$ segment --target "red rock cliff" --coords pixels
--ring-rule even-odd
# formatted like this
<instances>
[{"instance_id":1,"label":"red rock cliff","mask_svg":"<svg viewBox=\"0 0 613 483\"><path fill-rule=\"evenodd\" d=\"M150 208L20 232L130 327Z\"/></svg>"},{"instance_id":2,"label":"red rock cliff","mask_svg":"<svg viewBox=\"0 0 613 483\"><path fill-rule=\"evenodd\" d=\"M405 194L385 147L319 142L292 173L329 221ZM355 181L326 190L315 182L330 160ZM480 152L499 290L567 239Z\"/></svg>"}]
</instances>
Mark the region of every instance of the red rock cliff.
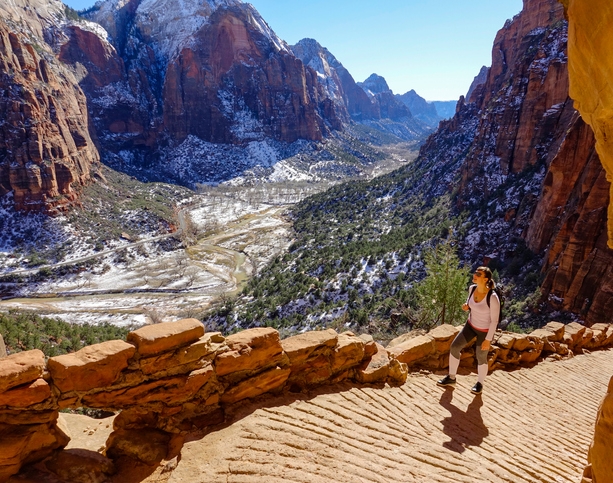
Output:
<instances>
[{"instance_id":1,"label":"red rock cliff","mask_svg":"<svg viewBox=\"0 0 613 483\"><path fill-rule=\"evenodd\" d=\"M78 201L78 194L74 187L90 182L90 168L100 160L89 134L86 100L73 75L55 60L46 46L41 47L0 20L0 92L4 92L0 99L0 196L12 192L16 208L29 211L42 211L52 215Z\"/></svg>"},{"instance_id":2,"label":"red rock cliff","mask_svg":"<svg viewBox=\"0 0 613 483\"><path fill-rule=\"evenodd\" d=\"M199 31L191 47L184 48L168 67L164 87L164 127L175 139L182 140L190 134L208 141L226 143L239 142L261 132L278 140L292 142L298 139L320 140L326 131L319 104L323 99L319 90L315 71L307 67L288 50L279 49L254 25L253 12L245 6L216 10L209 23Z\"/></svg>"},{"instance_id":3,"label":"red rock cliff","mask_svg":"<svg viewBox=\"0 0 613 483\"><path fill-rule=\"evenodd\" d=\"M562 6L554 0L525 0L523 11L500 30L494 43L491 66L485 83L477 87L469 103L459 102L457 115L450 121L442 123L438 133L429 140L421 151L431 159L443 160L455 170L450 160L457 159L461 179L457 191L458 207L472 213L474 226L466 250L473 264L483 258L495 258L503 264L517 255L520 239L541 259L542 291L550 306L579 314L588 324L610 321L613 308L613 252L607 248L606 213L609 200L609 184L596 152L593 132L573 107L569 94L568 67L566 50L567 27Z\"/></svg>"}]
</instances>

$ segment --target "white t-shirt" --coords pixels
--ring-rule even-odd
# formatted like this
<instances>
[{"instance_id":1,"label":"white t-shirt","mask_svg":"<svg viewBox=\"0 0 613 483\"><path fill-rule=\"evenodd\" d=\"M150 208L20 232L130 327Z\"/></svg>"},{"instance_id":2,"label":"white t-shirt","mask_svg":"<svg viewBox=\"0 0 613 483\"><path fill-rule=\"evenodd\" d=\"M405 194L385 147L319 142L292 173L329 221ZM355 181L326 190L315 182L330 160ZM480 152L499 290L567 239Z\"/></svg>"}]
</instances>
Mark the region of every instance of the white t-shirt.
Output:
<instances>
[{"instance_id":1,"label":"white t-shirt","mask_svg":"<svg viewBox=\"0 0 613 483\"><path fill-rule=\"evenodd\" d=\"M476 331L487 332L486 340L492 340L498 324L498 320L500 312L500 302L498 296L493 290L490 297L490 306L487 305L487 295L478 303L473 299L476 292L476 285L472 285L469 289L469 296L467 303L470 308L470 314L468 320L471 325ZM475 286L472 296L470 293Z\"/></svg>"}]
</instances>

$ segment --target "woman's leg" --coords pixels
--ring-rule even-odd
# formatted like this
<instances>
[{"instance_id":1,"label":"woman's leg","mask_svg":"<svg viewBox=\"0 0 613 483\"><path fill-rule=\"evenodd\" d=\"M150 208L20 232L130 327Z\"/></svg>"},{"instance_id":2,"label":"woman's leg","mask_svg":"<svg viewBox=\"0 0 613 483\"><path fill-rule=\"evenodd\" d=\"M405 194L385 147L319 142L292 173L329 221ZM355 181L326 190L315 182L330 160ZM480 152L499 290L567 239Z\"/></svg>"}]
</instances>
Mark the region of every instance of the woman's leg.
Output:
<instances>
[{"instance_id":1,"label":"woman's leg","mask_svg":"<svg viewBox=\"0 0 613 483\"><path fill-rule=\"evenodd\" d=\"M481 346L487 334L484 332L479 332L477 335L476 356L477 360L478 382L483 384L486 377L488 373L488 360L487 362L488 351L481 349Z\"/></svg>"},{"instance_id":2,"label":"woman's leg","mask_svg":"<svg viewBox=\"0 0 613 483\"><path fill-rule=\"evenodd\" d=\"M453 341L450 349L449 364L449 375L453 378L455 378L460 363L461 351L471 339L475 337L475 332L467 322L462 330Z\"/></svg>"}]
</instances>

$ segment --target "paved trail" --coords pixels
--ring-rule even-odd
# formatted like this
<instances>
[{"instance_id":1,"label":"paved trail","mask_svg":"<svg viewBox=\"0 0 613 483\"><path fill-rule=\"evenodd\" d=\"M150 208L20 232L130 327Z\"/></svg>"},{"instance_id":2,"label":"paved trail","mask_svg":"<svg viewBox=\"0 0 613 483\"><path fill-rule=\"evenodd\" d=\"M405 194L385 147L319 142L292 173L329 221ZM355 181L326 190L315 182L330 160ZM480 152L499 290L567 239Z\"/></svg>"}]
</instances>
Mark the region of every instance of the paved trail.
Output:
<instances>
[{"instance_id":1,"label":"paved trail","mask_svg":"<svg viewBox=\"0 0 613 483\"><path fill-rule=\"evenodd\" d=\"M488 482L527 483L578 483L584 466L597 410L613 372L613 349L580 356L561 362L544 362L533 368L509 372L498 371L488 377L483 395L475 397L469 392L476 375L460 376L456 389L443 389L434 385L438 376L430 374L412 374L401 388L352 388L293 400L281 399L244 409L233 424L205 435L198 435L183 447L180 461L170 475L155 481L225 483L434 482L465 483Z\"/></svg>"}]
</instances>

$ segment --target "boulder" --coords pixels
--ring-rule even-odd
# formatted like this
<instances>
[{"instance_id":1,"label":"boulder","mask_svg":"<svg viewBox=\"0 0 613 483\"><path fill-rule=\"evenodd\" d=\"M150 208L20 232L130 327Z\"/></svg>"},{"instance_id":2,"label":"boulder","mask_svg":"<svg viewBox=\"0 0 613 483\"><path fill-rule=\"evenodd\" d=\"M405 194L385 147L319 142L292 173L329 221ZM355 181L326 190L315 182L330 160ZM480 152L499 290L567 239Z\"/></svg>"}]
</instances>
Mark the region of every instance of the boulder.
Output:
<instances>
[{"instance_id":1,"label":"boulder","mask_svg":"<svg viewBox=\"0 0 613 483\"><path fill-rule=\"evenodd\" d=\"M2 334L0 334L0 358L4 358L7 357L7 353L6 348Z\"/></svg>"},{"instance_id":2,"label":"boulder","mask_svg":"<svg viewBox=\"0 0 613 483\"><path fill-rule=\"evenodd\" d=\"M134 430L116 429L109 437L107 441L106 455L114 459L122 456L126 456L150 466L154 466L166 457L171 436L166 432L154 429L142 429Z\"/></svg>"},{"instance_id":3,"label":"boulder","mask_svg":"<svg viewBox=\"0 0 613 483\"><path fill-rule=\"evenodd\" d=\"M388 349L390 356L398 360L409 365L423 359L427 358L435 352L435 343L434 339L426 335L422 335L408 340L397 346Z\"/></svg>"},{"instance_id":4,"label":"boulder","mask_svg":"<svg viewBox=\"0 0 613 483\"><path fill-rule=\"evenodd\" d=\"M356 370L356 374L355 376L358 382L363 383L375 383L385 381L390 373L390 358L386 349L381 344L376 344L377 351L369 360L365 360Z\"/></svg>"},{"instance_id":5,"label":"boulder","mask_svg":"<svg viewBox=\"0 0 613 483\"><path fill-rule=\"evenodd\" d=\"M55 453L51 458L45 461L45 466L53 473L62 479L74 483L104 483L108 481L108 477L115 473L115 465L110 459L97 452L83 449L70 449Z\"/></svg>"},{"instance_id":6,"label":"boulder","mask_svg":"<svg viewBox=\"0 0 613 483\"><path fill-rule=\"evenodd\" d=\"M588 462L591 466L593 483L604 483L613 482L613 461L611 449L611 443L613 440L613 377L608 385L608 391L599 408L595 427L594 438L589 450L588 457Z\"/></svg>"},{"instance_id":7,"label":"boulder","mask_svg":"<svg viewBox=\"0 0 613 483\"><path fill-rule=\"evenodd\" d=\"M162 373L166 375L175 375L189 372L195 368L194 363L204 364L209 358L213 358L217 352L222 350L221 348L225 338L218 332L204 334L200 339L186 347L182 347L172 352L168 352L150 357L142 358L139 362L140 368L143 373L147 375Z\"/></svg>"},{"instance_id":8,"label":"boulder","mask_svg":"<svg viewBox=\"0 0 613 483\"><path fill-rule=\"evenodd\" d=\"M290 361L292 367L297 366L305 362L306 360L323 352L329 353L337 344L338 334L332 329L321 331L314 331L301 334L284 339L281 343L284 351L287 355Z\"/></svg>"},{"instance_id":9,"label":"boulder","mask_svg":"<svg viewBox=\"0 0 613 483\"><path fill-rule=\"evenodd\" d=\"M22 408L26 409L30 406L32 406L51 398L51 390L49 384L43 379L37 379L34 382L17 387L0 394L0 406L7 406L15 408Z\"/></svg>"},{"instance_id":10,"label":"boulder","mask_svg":"<svg viewBox=\"0 0 613 483\"><path fill-rule=\"evenodd\" d=\"M288 368L281 368L278 367L259 374L249 379L243 381L237 385L226 390L221 397L221 402L225 404L231 404L244 399L256 397L262 394L275 391L283 386L289 377L291 370Z\"/></svg>"},{"instance_id":11,"label":"boulder","mask_svg":"<svg viewBox=\"0 0 613 483\"><path fill-rule=\"evenodd\" d=\"M339 334L337 344L332 354L331 361L331 371L335 374L358 365L365 358L364 344L363 340L350 332Z\"/></svg>"},{"instance_id":12,"label":"boulder","mask_svg":"<svg viewBox=\"0 0 613 483\"><path fill-rule=\"evenodd\" d=\"M586 331L586 327L576 322L572 322L565 326L565 335L570 336L572 343L571 342L573 348L583 339L585 331Z\"/></svg>"},{"instance_id":13,"label":"boulder","mask_svg":"<svg viewBox=\"0 0 613 483\"><path fill-rule=\"evenodd\" d=\"M196 319L185 319L174 322L171 322L149 325L128 333L127 341L135 345L138 353L142 356L157 354L172 350L195 342L201 338L204 334L204 327L200 321Z\"/></svg>"},{"instance_id":14,"label":"boulder","mask_svg":"<svg viewBox=\"0 0 613 483\"><path fill-rule=\"evenodd\" d=\"M53 383L63 392L78 391L86 391L97 388L102 388L113 384L119 377L122 371L128 367L128 361L134 354L136 349L133 345L120 340L113 340L85 347L77 352L50 358L48 362L48 369L53 379Z\"/></svg>"},{"instance_id":15,"label":"boulder","mask_svg":"<svg viewBox=\"0 0 613 483\"><path fill-rule=\"evenodd\" d=\"M451 345L453 341L457 335L462 329L449 324L443 324L438 326L429 332L427 335L434 340L434 345L436 353L442 353L449 352Z\"/></svg>"},{"instance_id":16,"label":"boulder","mask_svg":"<svg viewBox=\"0 0 613 483\"><path fill-rule=\"evenodd\" d=\"M229 350L218 354L214 361L217 377L227 376L233 373L238 373L260 371L286 362L278 331L271 328L256 328L242 331L227 337L225 342Z\"/></svg>"},{"instance_id":17,"label":"boulder","mask_svg":"<svg viewBox=\"0 0 613 483\"><path fill-rule=\"evenodd\" d=\"M364 357L367 358L372 357L378 351L376 343L373 338L370 334L362 334L358 337L364 342Z\"/></svg>"},{"instance_id":18,"label":"boulder","mask_svg":"<svg viewBox=\"0 0 613 483\"><path fill-rule=\"evenodd\" d=\"M45 357L42 351L37 349L35 350L20 352L13 354L4 358L0 359L0 393L4 392L11 388L32 382L42 377L45 366Z\"/></svg>"}]
</instances>

